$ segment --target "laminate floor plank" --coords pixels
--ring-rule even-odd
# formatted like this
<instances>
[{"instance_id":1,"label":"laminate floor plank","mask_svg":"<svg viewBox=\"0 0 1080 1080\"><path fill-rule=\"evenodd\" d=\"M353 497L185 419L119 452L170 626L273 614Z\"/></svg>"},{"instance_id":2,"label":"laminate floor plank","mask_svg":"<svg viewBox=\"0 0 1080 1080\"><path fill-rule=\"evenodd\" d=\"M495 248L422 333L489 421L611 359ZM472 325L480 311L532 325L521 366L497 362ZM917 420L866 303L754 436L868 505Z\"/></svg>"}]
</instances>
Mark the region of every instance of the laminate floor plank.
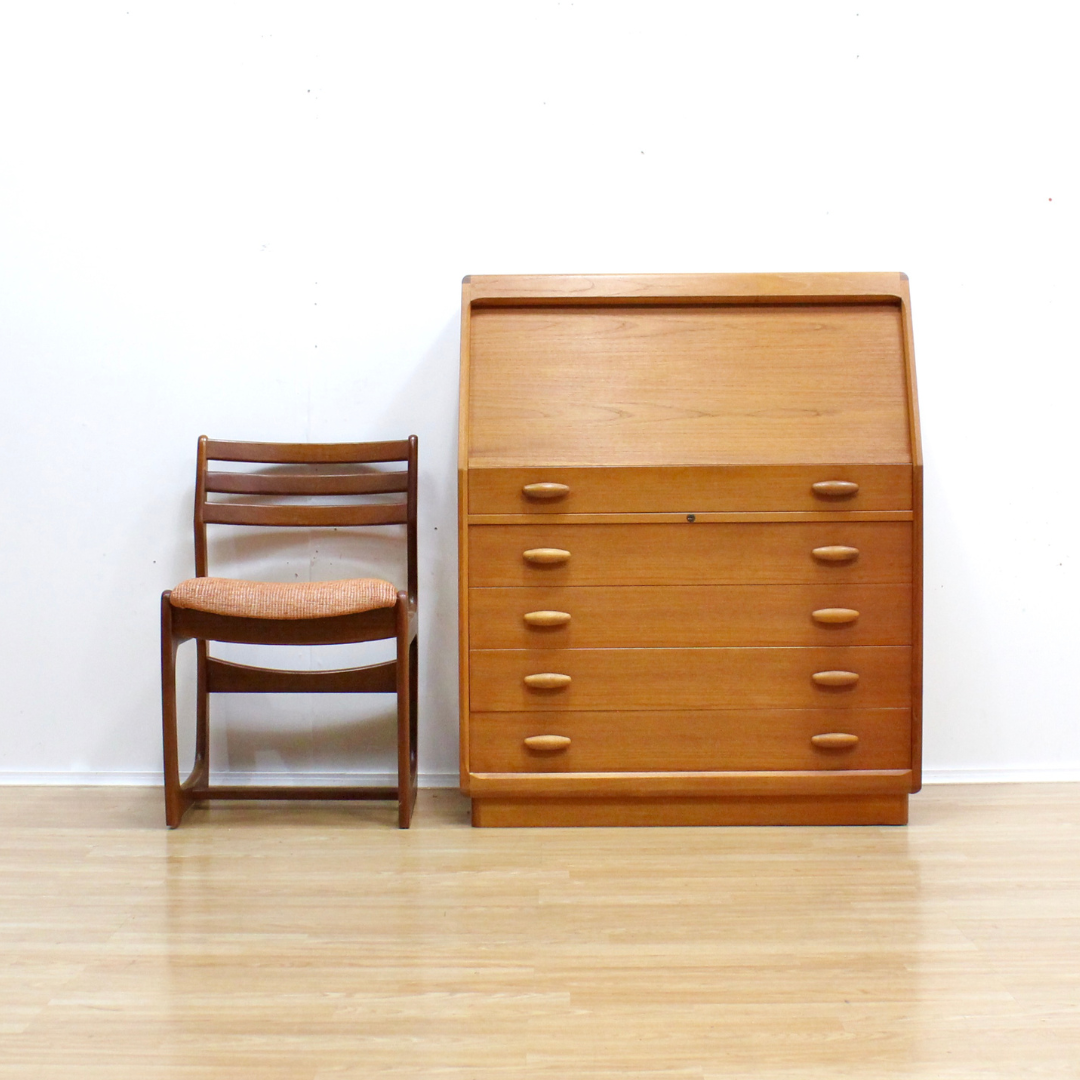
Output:
<instances>
[{"instance_id":1,"label":"laminate floor plank","mask_svg":"<svg viewBox=\"0 0 1080 1080\"><path fill-rule=\"evenodd\" d=\"M914 798L907 828L470 829L466 801L452 791L422 791L412 830L399 831L390 804L218 804L191 810L178 831L163 829L160 792L143 789L0 788L0 1080L336 1080L362 1078L465 1080L728 1080L732 1078L911 1080L1061 1079L1080 1073L1080 784L931 787Z\"/></svg>"}]
</instances>

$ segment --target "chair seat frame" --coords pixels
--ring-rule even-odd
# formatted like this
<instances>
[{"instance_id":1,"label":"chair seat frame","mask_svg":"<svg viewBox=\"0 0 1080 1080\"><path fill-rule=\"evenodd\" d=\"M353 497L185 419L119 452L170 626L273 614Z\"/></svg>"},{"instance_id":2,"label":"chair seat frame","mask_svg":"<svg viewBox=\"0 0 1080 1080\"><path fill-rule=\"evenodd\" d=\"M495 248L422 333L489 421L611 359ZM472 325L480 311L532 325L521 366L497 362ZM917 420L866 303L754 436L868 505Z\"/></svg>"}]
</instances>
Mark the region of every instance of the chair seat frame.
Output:
<instances>
[{"instance_id":1,"label":"chair seat frame","mask_svg":"<svg viewBox=\"0 0 1080 1080\"><path fill-rule=\"evenodd\" d=\"M161 652L164 777L166 824L175 829L193 803L215 800L398 800L398 827L409 828L417 792L418 623L416 597L416 436L396 443L338 444L267 444L212 441L203 436L199 441L195 518L196 576L207 577L206 525L225 518L229 524L333 525L339 510L344 524L406 524L409 590L397 592L395 606L342 615L295 619L254 618L219 614L172 605L168 590L161 597ZM397 786L213 785L210 781L210 697L211 693L395 693L397 698ZM233 505L207 502L207 492L255 486L250 474L216 474L237 479L214 481L206 466L210 460L288 463L408 461L408 469L398 487L387 481L385 472L352 484L367 493L404 490L406 501L389 507L367 506L360 515L355 507ZM209 655L209 641L255 644L323 645L364 642L391 638L397 643L395 660L361 667L318 671L293 671L236 664ZM185 780L179 778L176 660L180 644L195 639L197 650L197 692L194 766ZM302 478L303 493L341 493L342 477ZM258 487L261 493L289 495L264 482ZM278 482L278 486L298 487L295 478Z\"/></svg>"}]
</instances>

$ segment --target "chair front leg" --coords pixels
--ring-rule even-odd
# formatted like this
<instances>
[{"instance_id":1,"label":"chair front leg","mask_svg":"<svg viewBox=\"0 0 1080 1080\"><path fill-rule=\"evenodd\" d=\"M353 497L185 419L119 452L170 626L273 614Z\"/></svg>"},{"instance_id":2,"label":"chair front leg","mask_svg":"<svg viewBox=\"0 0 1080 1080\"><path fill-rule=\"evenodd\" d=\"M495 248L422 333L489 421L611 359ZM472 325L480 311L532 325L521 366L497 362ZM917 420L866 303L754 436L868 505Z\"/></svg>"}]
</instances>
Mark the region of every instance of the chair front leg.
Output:
<instances>
[{"instance_id":1,"label":"chair front leg","mask_svg":"<svg viewBox=\"0 0 1080 1080\"><path fill-rule=\"evenodd\" d=\"M411 759L410 766L413 806L417 797L418 777L418 637L414 635L409 647L410 691L410 743Z\"/></svg>"},{"instance_id":2,"label":"chair front leg","mask_svg":"<svg viewBox=\"0 0 1080 1080\"><path fill-rule=\"evenodd\" d=\"M170 593L166 591L162 597L161 649L162 702L164 785L166 822L169 828L177 828L192 799L191 795L182 789L179 775L176 694L176 657L178 647L182 640L173 633L172 610L169 600Z\"/></svg>"}]
</instances>

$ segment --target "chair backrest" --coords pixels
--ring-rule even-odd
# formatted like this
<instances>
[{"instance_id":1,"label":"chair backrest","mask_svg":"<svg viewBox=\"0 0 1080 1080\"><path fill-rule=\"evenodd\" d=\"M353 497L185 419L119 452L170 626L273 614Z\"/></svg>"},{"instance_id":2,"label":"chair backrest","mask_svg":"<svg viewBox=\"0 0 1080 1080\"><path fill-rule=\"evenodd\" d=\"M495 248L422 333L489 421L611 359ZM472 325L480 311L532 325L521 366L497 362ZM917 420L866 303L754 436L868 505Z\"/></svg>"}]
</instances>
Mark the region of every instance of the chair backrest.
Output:
<instances>
[{"instance_id":1,"label":"chair backrest","mask_svg":"<svg viewBox=\"0 0 1080 1080\"><path fill-rule=\"evenodd\" d=\"M416 543L417 436L397 441L362 443L302 444L221 441L203 436L199 438L194 518L196 576L207 576L207 524L288 527L336 527L397 524L406 524L408 595L415 600L417 584ZM224 471L210 468L210 462L218 462L307 467L302 470ZM334 496L334 503L280 503L273 498ZM405 461L406 469L358 471L359 466ZM380 496L401 492L405 498L392 501L364 501L365 496ZM244 501L211 500L211 495L244 496ZM251 501L257 496L266 496L268 501Z\"/></svg>"}]
</instances>

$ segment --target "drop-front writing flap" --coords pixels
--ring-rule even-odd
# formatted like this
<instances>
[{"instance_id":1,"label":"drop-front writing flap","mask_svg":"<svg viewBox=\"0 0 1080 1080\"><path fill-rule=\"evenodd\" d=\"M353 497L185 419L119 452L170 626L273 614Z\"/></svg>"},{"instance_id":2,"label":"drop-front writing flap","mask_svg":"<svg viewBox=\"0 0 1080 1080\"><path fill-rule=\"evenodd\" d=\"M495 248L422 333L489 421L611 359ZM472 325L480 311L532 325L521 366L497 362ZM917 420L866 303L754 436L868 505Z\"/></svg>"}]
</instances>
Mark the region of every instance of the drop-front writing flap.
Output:
<instances>
[{"instance_id":1,"label":"drop-front writing flap","mask_svg":"<svg viewBox=\"0 0 1080 1080\"><path fill-rule=\"evenodd\" d=\"M638 305L566 306L477 307L471 314L468 463L474 467L682 464L777 464L807 462L909 463L911 459L901 307L889 303Z\"/></svg>"}]
</instances>

